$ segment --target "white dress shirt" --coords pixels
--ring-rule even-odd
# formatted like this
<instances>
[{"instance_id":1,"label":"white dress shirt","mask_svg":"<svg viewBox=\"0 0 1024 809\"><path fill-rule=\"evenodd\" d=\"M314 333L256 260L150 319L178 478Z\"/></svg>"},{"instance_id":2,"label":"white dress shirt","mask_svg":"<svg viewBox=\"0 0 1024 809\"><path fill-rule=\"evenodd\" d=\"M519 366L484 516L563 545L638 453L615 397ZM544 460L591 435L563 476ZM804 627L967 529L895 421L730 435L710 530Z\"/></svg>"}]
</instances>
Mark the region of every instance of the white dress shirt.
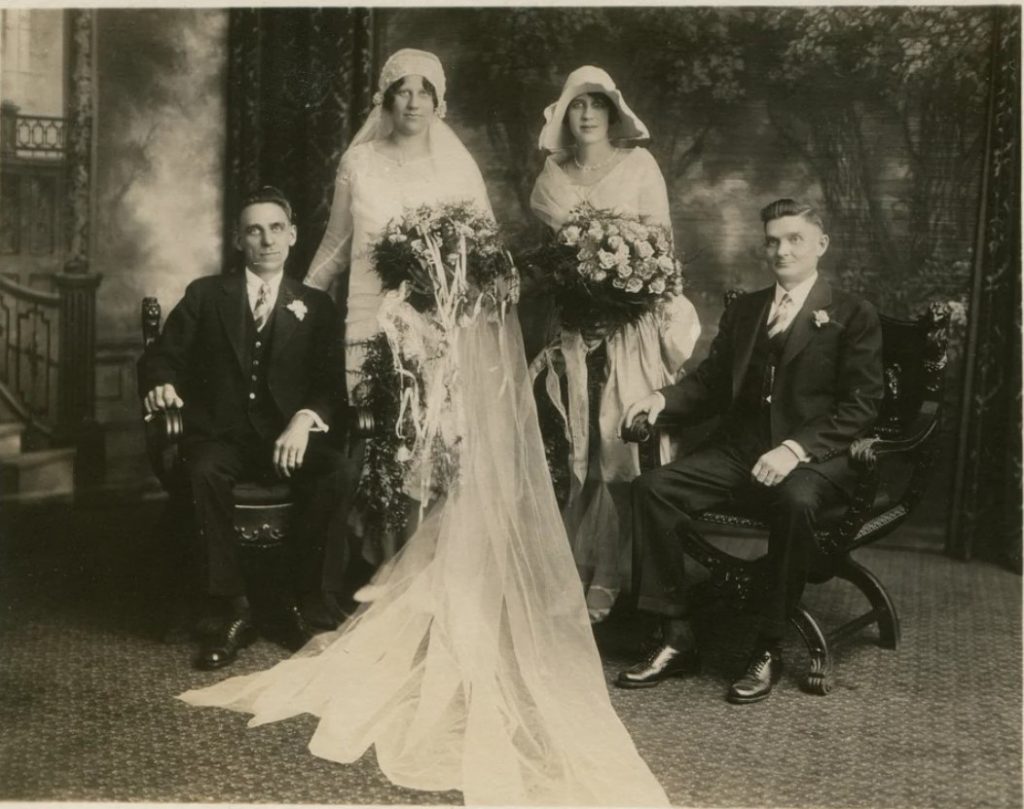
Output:
<instances>
[{"instance_id":1,"label":"white dress shirt","mask_svg":"<svg viewBox=\"0 0 1024 809\"><path fill-rule=\"evenodd\" d=\"M780 284L776 284L774 297L766 322L771 322L779 308L784 296L788 295L792 303L789 311L789 315L785 325L786 329L802 308L810 291L819 276L816 272L807 279L801 282L790 290L785 290Z\"/></svg>"},{"instance_id":2,"label":"white dress shirt","mask_svg":"<svg viewBox=\"0 0 1024 809\"><path fill-rule=\"evenodd\" d=\"M261 289L264 284L269 285L268 306L268 311L273 311L284 275L283 269L270 277L261 277L246 267L245 271L246 289L250 310L254 313ZM310 432L329 432L329 427L317 413L310 409L302 409L296 412L310 414L314 422Z\"/></svg>"},{"instance_id":3,"label":"white dress shirt","mask_svg":"<svg viewBox=\"0 0 1024 809\"><path fill-rule=\"evenodd\" d=\"M265 282L270 287L268 302L268 311L272 311L276 302L284 274L282 270L269 277L263 278L246 267L245 272L246 288L250 309L254 312L261 288Z\"/></svg>"},{"instance_id":4,"label":"white dress shirt","mask_svg":"<svg viewBox=\"0 0 1024 809\"><path fill-rule=\"evenodd\" d=\"M787 320L784 324L784 328L788 328L796 316L801 310L811 289L818 278L818 273L814 272L811 276L787 291L780 284L776 283L774 299L768 314L767 322L771 322L778 310L784 296L788 294L792 303L790 307ZM785 439L782 444L795 454L800 462L809 462L811 458L800 444L792 439Z\"/></svg>"}]
</instances>

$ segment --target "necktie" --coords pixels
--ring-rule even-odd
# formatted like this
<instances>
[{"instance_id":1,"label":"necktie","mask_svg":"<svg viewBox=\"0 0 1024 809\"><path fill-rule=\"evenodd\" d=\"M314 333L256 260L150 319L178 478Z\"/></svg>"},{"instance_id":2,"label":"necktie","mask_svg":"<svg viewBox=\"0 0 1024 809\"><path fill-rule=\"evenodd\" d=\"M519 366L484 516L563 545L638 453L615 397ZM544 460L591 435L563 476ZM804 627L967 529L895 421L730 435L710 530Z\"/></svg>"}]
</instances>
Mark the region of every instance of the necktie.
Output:
<instances>
[{"instance_id":1,"label":"necktie","mask_svg":"<svg viewBox=\"0 0 1024 809\"><path fill-rule=\"evenodd\" d=\"M257 299L253 308L253 313L255 324L257 331L261 331L266 324L270 314L270 301L271 289L268 283L263 283L260 288Z\"/></svg>"},{"instance_id":2,"label":"necktie","mask_svg":"<svg viewBox=\"0 0 1024 809\"><path fill-rule=\"evenodd\" d=\"M792 314L793 302L791 298L787 292L782 297L774 315L769 321L767 325L768 333L768 338L773 338L785 331L788 326Z\"/></svg>"}]
</instances>

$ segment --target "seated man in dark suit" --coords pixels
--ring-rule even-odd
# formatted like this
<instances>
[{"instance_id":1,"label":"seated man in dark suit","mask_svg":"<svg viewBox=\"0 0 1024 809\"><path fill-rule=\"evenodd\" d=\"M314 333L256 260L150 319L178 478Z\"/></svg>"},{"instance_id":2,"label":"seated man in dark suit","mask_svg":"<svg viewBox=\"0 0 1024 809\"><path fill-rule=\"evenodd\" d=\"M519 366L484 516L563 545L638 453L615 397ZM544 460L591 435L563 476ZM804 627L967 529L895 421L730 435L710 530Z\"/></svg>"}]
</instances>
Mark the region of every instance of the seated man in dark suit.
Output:
<instances>
[{"instance_id":1,"label":"seated man in dark suit","mask_svg":"<svg viewBox=\"0 0 1024 809\"><path fill-rule=\"evenodd\" d=\"M242 271L196 279L169 315L162 333L139 360L139 387L147 413L181 407L184 429L181 451L199 537L202 583L215 629L204 639L195 665L208 669L228 665L256 637L238 559L233 523L233 486L239 480L278 476L292 481L295 504L288 558L297 601L283 604L287 645L296 649L312 636L311 622L326 628L338 616L324 600L324 547L328 530L341 528L359 476L359 461L327 440L344 430L345 394L341 320L329 296L284 275L285 261L297 237L290 204L279 190L266 186L245 199L237 217L235 243L245 260Z\"/></svg>"},{"instance_id":2,"label":"seated man in dark suit","mask_svg":"<svg viewBox=\"0 0 1024 809\"><path fill-rule=\"evenodd\" d=\"M766 572L767 592L762 609L759 641L745 672L732 686L727 697L733 703L751 703L767 697L782 671L781 642L789 614L799 601L816 551L814 534L817 515L849 494L855 479L846 454L851 443L871 427L883 397L882 338L878 315L868 302L833 288L818 275L817 266L829 243L820 218L811 207L783 198L761 210L767 259L776 281L771 287L740 297L726 309L708 356L691 375L630 405L624 413L624 427L644 413L652 425L662 413L691 422L720 414L721 425L707 442L679 459L636 479L632 488L634 540L642 550L639 607L663 616L662 643L644 660L619 674L617 685L626 688L652 687L668 677L692 673L699 663L687 614L683 553L677 532L691 531L691 519L732 499L754 498L765 506L770 525Z\"/></svg>"}]
</instances>

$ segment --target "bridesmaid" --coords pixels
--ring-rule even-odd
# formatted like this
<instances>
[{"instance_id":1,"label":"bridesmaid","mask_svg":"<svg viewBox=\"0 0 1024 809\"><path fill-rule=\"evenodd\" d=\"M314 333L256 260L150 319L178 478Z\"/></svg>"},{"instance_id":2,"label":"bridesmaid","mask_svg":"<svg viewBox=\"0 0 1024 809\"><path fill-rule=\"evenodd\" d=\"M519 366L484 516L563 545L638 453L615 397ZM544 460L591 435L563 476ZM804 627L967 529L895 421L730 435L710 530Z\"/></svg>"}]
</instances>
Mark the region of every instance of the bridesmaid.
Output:
<instances>
[{"instance_id":1,"label":"bridesmaid","mask_svg":"<svg viewBox=\"0 0 1024 809\"><path fill-rule=\"evenodd\" d=\"M571 483L563 517L584 587L591 621L605 620L630 573L629 482L640 473L637 446L624 444L616 435L626 404L677 380L699 337L700 325L694 306L679 294L636 322L610 334L583 334L556 325L553 340L534 363L534 372L566 376L557 387L548 381L547 390L567 389L568 400L555 408L566 415L570 446ZM549 155L530 195L532 211L556 233L575 206L585 203L672 229L666 185L653 155L637 143L649 140L648 129L629 107L609 74L599 67L583 66L569 74L559 99L547 107L539 144ZM666 439L661 460L671 460Z\"/></svg>"}]
</instances>

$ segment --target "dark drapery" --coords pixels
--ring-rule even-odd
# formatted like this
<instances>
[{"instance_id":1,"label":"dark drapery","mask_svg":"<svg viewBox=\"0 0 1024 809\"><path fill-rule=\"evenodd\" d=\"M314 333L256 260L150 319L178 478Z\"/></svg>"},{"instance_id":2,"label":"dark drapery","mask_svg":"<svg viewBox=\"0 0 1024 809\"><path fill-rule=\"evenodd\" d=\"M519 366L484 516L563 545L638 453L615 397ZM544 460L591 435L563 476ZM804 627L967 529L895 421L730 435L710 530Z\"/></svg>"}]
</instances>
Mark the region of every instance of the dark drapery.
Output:
<instances>
[{"instance_id":1,"label":"dark drapery","mask_svg":"<svg viewBox=\"0 0 1024 809\"><path fill-rule=\"evenodd\" d=\"M1022 510L1021 338L1020 79L1021 15L1018 7L993 8L994 31L992 77L984 177L972 285L965 385L959 429L959 442L952 514L948 550L963 558L979 557L1021 568Z\"/></svg>"},{"instance_id":2,"label":"dark drapery","mask_svg":"<svg viewBox=\"0 0 1024 809\"><path fill-rule=\"evenodd\" d=\"M366 116L371 102L375 61L374 10L339 8L312 8L299 11L286 9L234 9L230 11L227 111L228 122L225 189L225 265L229 266L234 253L230 238L232 221L240 198L249 189L266 183L281 188L293 203L300 238L289 259L288 272L302 277L326 227L337 164L345 147Z\"/></svg>"}]
</instances>

